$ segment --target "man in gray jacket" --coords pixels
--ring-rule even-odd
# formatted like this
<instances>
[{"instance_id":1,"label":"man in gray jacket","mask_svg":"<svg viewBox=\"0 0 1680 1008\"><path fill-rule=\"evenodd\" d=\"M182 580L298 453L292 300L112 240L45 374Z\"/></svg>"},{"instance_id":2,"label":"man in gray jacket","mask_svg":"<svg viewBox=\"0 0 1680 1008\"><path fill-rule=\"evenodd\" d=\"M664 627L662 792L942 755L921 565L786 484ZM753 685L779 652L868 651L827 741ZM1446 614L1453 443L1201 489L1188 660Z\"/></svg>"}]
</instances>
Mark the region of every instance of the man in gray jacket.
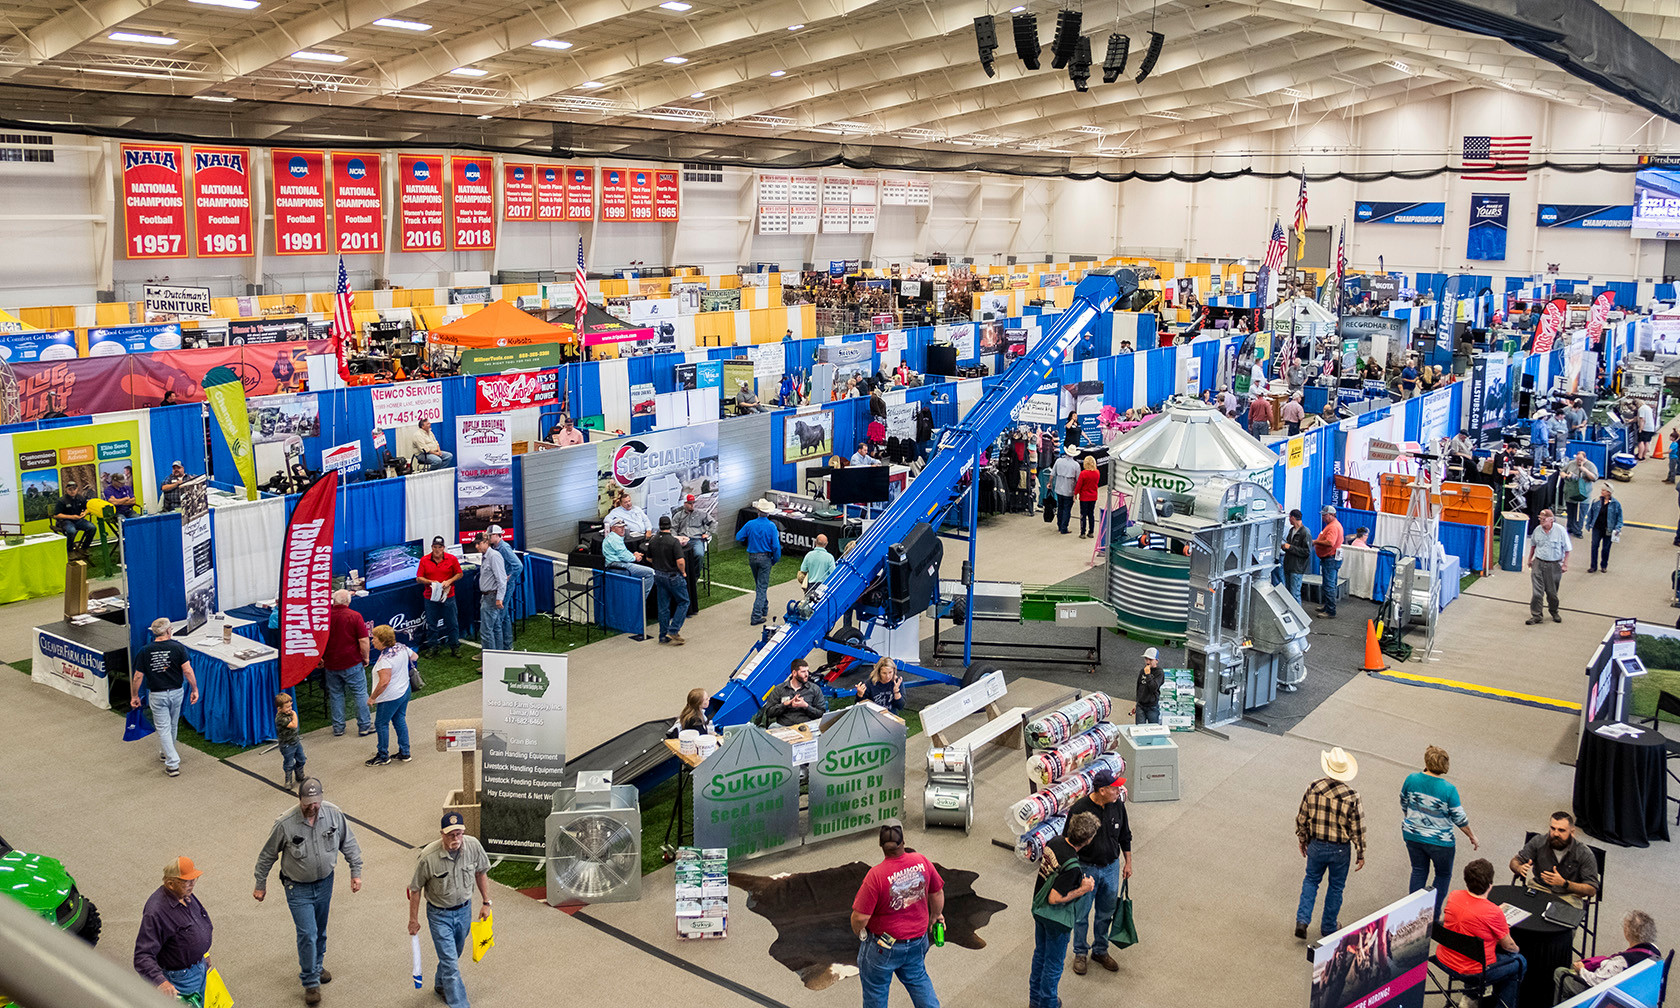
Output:
<instances>
[{"instance_id":1,"label":"man in gray jacket","mask_svg":"<svg viewBox=\"0 0 1680 1008\"><path fill-rule=\"evenodd\" d=\"M1057 460L1052 468L1053 490L1057 498L1057 511L1058 533L1063 534L1070 534L1069 525L1076 482L1081 466L1070 451L1065 451Z\"/></svg>"},{"instance_id":2,"label":"man in gray jacket","mask_svg":"<svg viewBox=\"0 0 1680 1008\"><path fill-rule=\"evenodd\" d=\"M509 628L503 616L509 584L506 563L486 532L475 533L473 547L480 555L479 579L480 599L480 616L479 639L483 650L505 650L511 645L504 633Z\"/></svg>"},{"instance_id":3,"label":"man in gray jacket","mask_svg":"<svg viewBox=\"0 0 1680 1008\"><path fill-rule=\"evenodd\" d=\"M351 892L360 892L363 858L347 818L337 806L323 800L323 787L318 778L306 778L298 789L298 805L277 819L260 852L255 869L254 898L260 902L265 898L270 871L278 859L281 879L295 927L301 979L307 1005L318 1005L321 999L320 986L333 978L323 965L329 910L337 858L341 852L351 871Z\"/></svg>"}]
</instances>

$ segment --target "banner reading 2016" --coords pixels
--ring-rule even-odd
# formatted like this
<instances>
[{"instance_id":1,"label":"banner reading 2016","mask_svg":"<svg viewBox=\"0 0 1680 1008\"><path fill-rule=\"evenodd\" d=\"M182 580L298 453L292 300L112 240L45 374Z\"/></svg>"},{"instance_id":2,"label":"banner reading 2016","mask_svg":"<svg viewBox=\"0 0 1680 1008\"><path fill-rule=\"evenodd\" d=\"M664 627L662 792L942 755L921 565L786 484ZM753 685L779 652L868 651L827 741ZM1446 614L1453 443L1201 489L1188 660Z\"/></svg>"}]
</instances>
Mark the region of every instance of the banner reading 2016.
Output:
<instances>
[{"instance_id":1,"label":"banner reading 2016","mask_svg":"<svg viewBox=\"0 0 1680 1008\"><path fill-rule=\"evenodd\" d=\"M400 155L398 161L399 247L401 251L444 251L445 221L441 160L430 156Z\"/></svg>"},{"instance_id":2,"label":"banner reading 2016","mask_svg":"<svg viewBox=\"0 0 1680 1008\"><path fill-rule=\"evenodd\" d=\"M451 245L457 251L494 249L495 245L494 212L493 159L480 156L457 156L451 158L452 208Z\"/></svg>"},{"instance_id":3,"label":"banner reading 2016","mask_svg":"<svg viewBox=\"0 0 1680 1008\"><path fill-rule=\"evenodd\" d=\"M127 257L132 259L183 258L188 255L185 213L186 202L183 172L183 148L177 145L125 145L121 146L122 166L122 194Z\"/></svg>"}]
</instances>

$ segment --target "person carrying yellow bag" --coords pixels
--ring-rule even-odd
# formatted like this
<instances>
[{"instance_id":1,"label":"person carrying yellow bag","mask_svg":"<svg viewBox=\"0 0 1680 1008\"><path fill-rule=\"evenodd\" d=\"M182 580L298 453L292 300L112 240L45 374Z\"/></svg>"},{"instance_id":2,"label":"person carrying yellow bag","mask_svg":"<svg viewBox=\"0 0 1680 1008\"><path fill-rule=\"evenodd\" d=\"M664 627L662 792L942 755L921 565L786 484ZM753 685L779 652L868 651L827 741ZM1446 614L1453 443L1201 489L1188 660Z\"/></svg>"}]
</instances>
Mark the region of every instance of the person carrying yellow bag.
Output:
<instances>
[{"instance_id":1,"label":"person carrying yellow bag","mask_svg":"<svg viewBox=\"0 0 1680 1008\"><path fill-rule=\"evenodd\" d=\"M438 958L433 990L451 1008L470 1008L459 968L459 958L466 949L470 934L473 939L475 960L482 958L471 910L472 890L476 885L483 905L478 919L485 925L486 949L488 945L491 900L488 891L489 860L478 840L468 835L461 814L452 812L441 817L440 838L422 849L408 891L410 907L408 933L416 936L420 931L419 911L422 895L427 905L427 922Z\"/></svg>"},{"instance_id":2,"label":"person carrying yellow bag","mask_svg":"<svg viewBox=\"0 0 1680 1008\"><path fill-rule=\"evenodd\" d=\"M487 908L481 914L479 918L474 920L471 926L472 952L472 958L475 963L482 960L490 948L494 946L493 927L493 916Z\"/></svg>"}]
</instances>

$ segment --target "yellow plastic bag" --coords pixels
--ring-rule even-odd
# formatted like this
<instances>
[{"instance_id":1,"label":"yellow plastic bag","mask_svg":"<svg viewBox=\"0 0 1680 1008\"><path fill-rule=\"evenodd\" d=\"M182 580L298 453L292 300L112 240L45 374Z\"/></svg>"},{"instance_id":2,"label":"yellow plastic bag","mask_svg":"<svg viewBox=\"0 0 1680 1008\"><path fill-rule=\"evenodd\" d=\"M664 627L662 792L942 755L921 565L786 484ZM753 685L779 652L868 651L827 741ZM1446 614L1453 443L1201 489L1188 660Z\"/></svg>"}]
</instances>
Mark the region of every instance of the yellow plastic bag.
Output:
<instances>
[{"instance_id":1,"label":"yellow plastic bag","mask_svg":"<svg viewBox=\"0 0 1680 1008\"><path fill-rule=\"evenodd\" d=\"M488 949L494 946L493 929L493 914L486 910L484 919L475 919L472 923L470 929L472 944L472 957L474 962L481 961L487 953Z\"/></svg>"},{"instance_id":2,"label":"yellow plastic bag","mask_svg":"<svg viewBox=\"0 0 1680 1008\"><path fill-rule=\"evenodd\" d=\"M233 1002L232 996L217 969L210 967L207 971L204 988L203 1001L204 1008L232 1008Z\"/></svg>"}]
</instances>

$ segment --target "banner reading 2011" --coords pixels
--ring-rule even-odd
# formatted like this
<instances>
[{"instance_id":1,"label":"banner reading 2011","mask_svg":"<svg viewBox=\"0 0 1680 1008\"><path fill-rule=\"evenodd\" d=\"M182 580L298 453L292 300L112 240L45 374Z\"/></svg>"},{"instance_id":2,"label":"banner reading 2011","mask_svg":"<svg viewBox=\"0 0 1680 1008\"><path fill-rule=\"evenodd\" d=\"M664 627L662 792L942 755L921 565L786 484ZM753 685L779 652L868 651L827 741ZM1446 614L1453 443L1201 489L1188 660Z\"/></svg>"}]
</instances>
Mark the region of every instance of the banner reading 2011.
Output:
<instances>
[{"instance_id":1,"label":"banner reading 2011","mask_svg":"<svg viewBox=\"0 0 1680 1008\"><path fill-rule=\"evenodd\" d=\"M337 251L341 254L379 253L383 251L383 214L381 168L381 154L360 152L352 153L335 152L332 157L332 208Z\"/></svg>"},{"instance_id":2,"label":"banner reading 2011","mask_svg":"<svg viewBox=\"0 0 1680 1008\"><path fill-rule=\"evenodd\" d=\"M476 156L455 156L450 159L452 194L451 246L456 251L490 250L495 248L493 162L490 157Z\"/></svg>"},{"instance_id":3,"label":"banner reading 2011","mask_svg":"<svg viewBox=\"0 0 1680 1008\"><path fill-rule=\"evenodd\" d=\"M132 259L183 258L188 256L185 185L183 171L183 147L176 145L125 145L121 146L122 168L122 195L127 257Z\"/></svg>"}]
</instances>

